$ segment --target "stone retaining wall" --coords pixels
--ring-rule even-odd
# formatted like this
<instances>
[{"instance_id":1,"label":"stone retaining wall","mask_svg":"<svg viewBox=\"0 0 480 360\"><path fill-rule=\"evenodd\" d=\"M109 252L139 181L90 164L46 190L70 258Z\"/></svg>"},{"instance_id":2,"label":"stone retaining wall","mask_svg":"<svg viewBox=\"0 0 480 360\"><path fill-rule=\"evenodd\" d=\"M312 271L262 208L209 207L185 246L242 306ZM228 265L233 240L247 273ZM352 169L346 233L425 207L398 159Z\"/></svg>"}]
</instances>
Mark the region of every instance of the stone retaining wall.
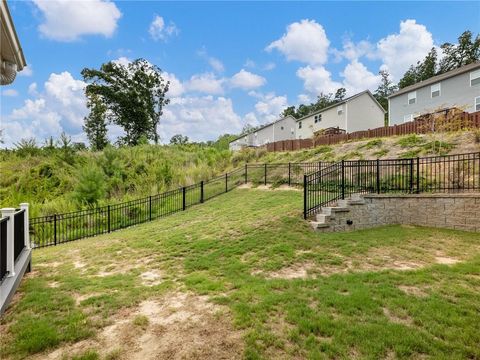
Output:
<instances>
[{"instance_id":1,"label":"stone retaining wall","mask_svg":"<svg viewBox=\"0 0 480 360\"><path fill-rule=\"evenodd\" d=\"M325 231L344 231L361 229L391 224L417 225L480 232L480 194L432 194L398 195L364 195L365 204L348 205L350 212L336 213L334 219L330 219L329 226ZM351 221L351 225L346 224Z\"/></svg>"}]
</instances>

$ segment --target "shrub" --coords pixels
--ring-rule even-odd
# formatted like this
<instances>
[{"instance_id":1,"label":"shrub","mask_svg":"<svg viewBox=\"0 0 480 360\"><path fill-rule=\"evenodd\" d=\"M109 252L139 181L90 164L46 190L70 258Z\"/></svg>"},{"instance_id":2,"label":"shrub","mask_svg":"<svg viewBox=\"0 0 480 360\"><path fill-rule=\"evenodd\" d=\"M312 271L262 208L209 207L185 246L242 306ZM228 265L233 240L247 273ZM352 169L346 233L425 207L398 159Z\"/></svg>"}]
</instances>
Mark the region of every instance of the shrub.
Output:
<instances>
[{"instance_id":1,"label":"shrub","mask_svg":"<svg viewBox=\"0 0 480 360\"><path fill-rule=\"evenodd\" d=\"M358 147L357 149L359 150L361 149L365 149L369 150L373 148L381 146L383 143L384 142L380 139L375 139L370 141L369 141L366 143L359 146Z\"/></svg>"},{"instance_id":2,"label":"shrub","mask_svg":"<svg viewBox=\"0 0 480 360\"><path fill-rule=\"evenodd\" d=\"M99 200L103 198L105 194L105 181L103 172L98 167L93 164L91 164L83 168L79 171L78 178L78 182L74 190L73 196L79 204L85 204L89 206L92 206L97 204Z\"/></svg>"},{"instance_id":3,"label":"shrub","mask_svg":"<svg viewBox=\"0 0 480 360\"><path fill-rule=\"evenodd\" d=\"M403 148L410 148L421 145L426 142L425 141L422 137L415 134L411 134L413 135L408 135L401 138L397 141L397 145L399 145Z\"/></svg>"},{"instance_id":4,"label":"shrub","mask_svg":"<svg viewBox=\"0 0 480 360\"><path fill-rule=\"evenodd\" d=\"M434 141L429 142L422 146L424 150L426 150L427 153L432 154L445 155L449 153L454 147L454 145L443 141L436 140Z\"/></svg>"},{"instance_id":5,"label":"shrub","mask_svg":"<svg viewBox=\"0 0 480 360\"><path fill-rule=\"evenodd\" d=\"M380 150L373 153L373 154L375 157L380 158L386 155L387 153L388 155L389 150L387 149L382 149Z\"/></svg>"},{"instance_id":6,"label":"shrub","mask_svg":"<svg viewBox=\"0 0 480 360\"><path fill-rule=\"evenodd\" d=\"M475 143L480 144L480 129L478 129L473 132L474 140Z\"/></svg>"}]
</instances>

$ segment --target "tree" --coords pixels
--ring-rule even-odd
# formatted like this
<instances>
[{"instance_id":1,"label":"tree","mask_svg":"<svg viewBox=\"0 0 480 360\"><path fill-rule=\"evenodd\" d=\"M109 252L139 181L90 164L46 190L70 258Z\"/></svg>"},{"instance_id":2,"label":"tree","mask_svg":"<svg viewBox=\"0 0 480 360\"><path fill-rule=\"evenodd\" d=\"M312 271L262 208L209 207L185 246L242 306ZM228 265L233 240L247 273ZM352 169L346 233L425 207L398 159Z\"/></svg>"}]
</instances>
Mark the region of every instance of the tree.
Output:
<instances>
[{"instance_id":1,"label":"tree","mask_svg":"<svg viewBox=\"0 0 480 360\"><path fill-rule=\"evenodd\" d=\"M346 89L344 88L338 88L335 94L334 100L335 102L339 102L343 100L345 98L346 94Z\"/></svg>"},{"instance_id":2,"label":"tree","mask_svg":"<svg viewBox=\"0 0 480 360\"><path fill-rule=\"evenodd\" d=\"M465 31L459 36L457 45L449 43L445 43L441 46L444 56L440 62L439 67L439 73L443 73L480 60L480 35L477 35L473 40L473 35L471 31Z\"/></svg>"},{"instance_id":3,"label":"tree","mask_svg":"<svg viewBox=\"0 0 480 360\"><path fill-rule=\"evenodd\" d=\"M187 136L184 136L180 134L175 134L170 140L170 144L173 145L183 145L188 143L189 139Z\"/></svg>"},{"instance_id":4,"label":"tree","mask_svg":"<svg viewBox=\"0 0 480 360\"><path fill-rule=\"evenodd\" d=\"M297 113L295 107L296 106L290 106L283 110L281 114L282 117L293 116L295 118L297 118Z\"/></svg>"},{"instance_id":5,"label":"tree","mask_svg":"<svg viewBox=\"0 0 480 360\"><path fill-rule=\"evenodd\" d=\"M76 201L81 204L85 204L91 207L97 204L99 200L103 198L105 194L105 179L102 171L95 164L91 164L79 170L78 177L78 182L75 188L73 195Z\"/></svg>"},{"instance_id":6,"label":"tree","mask_svg":"<svg viewBox=\"0 0 480 360\"><path fill-rule=\"evenodd\" d=\"M107 107L103 103L98 96L92 95L88 101L87 105L90 110L89 115L84 118L84 124L82 128L85 132L90 143L92 150L97 151L103 150L109 142L107 136L107 132L106 115Z\"/></svg>"},{"instance_id":7,"label":"tree","mask_svg":"<svg viewBox=\"0 0 480 360\"><path fill-rule=\"evenodd\" d=\"M62 160L71 165L73 164L75 159L74 158L75 151L73 147L72 141L70 136L69 136L64 132L62 132L58 141L57 140L58 147L60 150L60 156L59 156Z\"/></svg>"},{"instance_id":8,"label":"tree","mask_svg":"<svg viewBox=\"0 0 480 360\"><path fill-rule=\"evenodd\" d=\"M113 62L103 63L99 70L86 68L82 69L82 75L85 81L89 83L86 88L86 95L91 104L100 101L105 108L106 120L123 128L125 134L119 142L127 145L136 145L144 139L151 140L158 144L159 138L157 130L164 107L170 102L166 97L169 87L169 82L164 80L161 75L161 70L156 66L143 59L138 59L125 65ZM91 111L97 107L93 106Z\"/></svg>"},{"instance_id":9,"label":"tree","mask_svg":"<svg viewBox=\"0 0 480 360\"><path fill-rule=\"evenodd\" d=\"M381 77L381 81L379 85L375 91L373 95L383 108L386 111L384 120L386 125L388 122L388 98L392 93L396 91L398 87L391 81L389 71L382 70L378 73Z\"/></svg>"}]
</instances>

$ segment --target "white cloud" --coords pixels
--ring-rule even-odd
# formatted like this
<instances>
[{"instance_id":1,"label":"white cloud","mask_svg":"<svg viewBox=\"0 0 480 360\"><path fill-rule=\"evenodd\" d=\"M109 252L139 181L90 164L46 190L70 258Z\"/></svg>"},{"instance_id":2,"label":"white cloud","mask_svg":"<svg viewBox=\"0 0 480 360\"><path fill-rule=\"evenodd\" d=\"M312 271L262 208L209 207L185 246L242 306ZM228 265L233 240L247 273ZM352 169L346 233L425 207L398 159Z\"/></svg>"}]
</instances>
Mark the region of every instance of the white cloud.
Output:
<instances>
[{"instance_id":1,"label":"white cloud","mask_svg":"<svg viewBox=\"0 0 480 360\"><path fill-rule=\"evenodd\" d=\"M378 86L380 82L381 77L371 72L361 63L356 60L354 60L347 65L341 75L344 79L343 84L347 91L347 94L351 95L368 89L369 90L374 91Z\"/></svg>"},{"instance_id":2,"label":"white cloud","mask_svg":"<svg viewBox=\"0 0 480 360\"><path fill-rule=\"evenodd\" d=\"M244 64L243 66L246 67L250 68L254 68L256 67L256 63L252 60L251 59L247 59Z\"/></svg>"},{"instance_id":3,"label":"white cloud","mask_svg":"<svg viewBox=\"0 0 480 360\"><path fill-rule=\"evenodd\" d=\"M34 96L36 96L38 94L37 91L37 84L38 83L34 82L30 84L28 88L28 94Z\"/></svg>"},{"instance_id":4,"label":"white cloud","mask_svg":"<svg viewBox=\"0 0 480 360\"><path fill-rule=\"evenodd\" d=\"M123 56L111 61L113 62L113 63L127 67L131 62L132 61L128 58Z\"/></svg>"},{"instance_id":5,"label":"white cloud","mask_svg":"<svg viewBox=\"0 0 480 360\"><path fill-rule=\"evenodd\" d=\"M215 71L219 73L224 72L225 68L223 62L218 59L208 54L205 48L200 49L197 53L201 58L205 59L208 63L213 69Z\"/></svg>"},{"instance_id":6,"label":"white cloud","mask_svg":"<svg viewBox=\"0 0 480 360\"><path fill-rule=\"evenodd\" d=\"M205 93L206 94L223 94L224 90L223 89L223 83L226 81L222 78L218 78L212 73L204 73L202 74L196 74L191 77L189 81L184 84L186 91Z\"/></svg>"},{"instance_id":7,"label":"white cloud","mask_svg":"<svg viewBox=\"0 0 480 360\"><path fill-rule=\"evenodd\" d=\"M242 69L237 73L230 79L230 83L231 87L236 88L240 88L246 90L257 88L262 86L266 83L266 79L263 77L252 73L243 69Z\"/></svg>"},{"instance_id":8,"label":"white cloud","mask_svg":"<svg viewBox=\"0 0 480 360\"><path fill-rule=\"evenodd\" d=\"M310 93L315 95L319 95L321 93L334 93L338 88L342 87L342 83L335 81L331 80L331 73L322 66L315 67L309 66L298 68L296 75L304 81L304 86L305 90Z\"/></svg>"},{"instance_id":9,"label":"white cloud","mask_svg":"<svg viewBox=\"0 0 480 360\"><path fill-rule=\"evenodd\" d=\"M256 97L260 99L255 105L255 109L259 116L263 120L260 122L265 123L270 122L278 119L281 113L288 105L287 96L276 96L274 93L262 94L251 92L250 95Z\"/></svg>"},{"instance_id":10,"label":"white cloud","mask_svg":"<svg viewBox=\"0 0 480 360\"><path fill-rule=\"evenodd\" d=\"M27 66L26 66L21 70L23 71L18 72L17 75L20 76L28 77L33 75L33 70L31 65Z\"/></svg>"},{"instance_id":11,"label":"white cloud","mask_svg":"<svg viewBox=\"0 0 480 360\"><path fill-rule=\"evenodd\" d=\"M201 141L213 139L224 133L238 133L242 127L242 120L240 116L235 113L231 99L223 97L216 97L209 95L207 96L190 96L173 98L165 110L161 121L160 130L161 137L164 142L168 142L171 137L176 134L181 134L189 136L193 141Z\"/></svg>"},{"instance_id":12,"label":"white cloud","mask_svg":"<svg viewBox=\"0 0 480 360\"><path fill-rule=\"evenodd\" d=\"M414 65L419 61L423 59L434 45L432 34L427 29L424 25L417 24L415 20L405 20L400 23L400 29L399 33L390 35L380 40L377 44L378 52L378 56L382 59L383 63L382 68L388 70L394 80L398 81L403 75L410 65Z\"/></svg>"},{"instance_id":13,"label":"white cloud","mask_svg":"<svg viewBox=\"0 0 480 360\"><path fill-rule=\"evenodd\" d=\"M269 71L274 69L276 66L276 64L272 62L268 62L270 63L265 64L265 66L263 66L263 70Z\"/></svg>"},{"instance_id":14,"label":"white cloud","mask_svg":"<svg viewBox=\"0 0 480 360\"><path fill-rule=\"evenodd\" d=\"M14 89L8 89L4 90L2 89L1 93L3 96L14 97L18 96L18 91Z\"/></svg>"},{"instance_id":15,"label":"white cloud","mask_svg":"<svg viewBox=\"0 0 480 360\"><path fill-rule=\"evenodd\" d=\"M351 61L356 60L364 56L370 59L374 59L376 56L376 49L375 45L370 42L366 40L362 40L357 43L353 42L350 38L343 41L343 49L341 50L333 49L332 52L335 56L335 60L339 61L344 58Z\"/></svg>"},{"instance_id":16,"label":"white cloud","mask_svg":"<svg viewBox=\"0 0 480 360\"><path fill-rule=\"evenodd\" d=\"M162 76L165 80L170 82L169 89L168 94L167 92L167 97L177 97L183 94L185 90L185 89L182 83L175 75L176 74L164 72Z\"/></svg>"},{"instance_id":17,"label":"white cloud","mask_svg":"<svg viewBox=\"0 0 480 360\"><path fill-rule=\"evenodd\" d=\"M302 20L299 22L295 22L287 26L287 31L283 36L266 47L267 52L276 49L285 55L288 60L297 60L308 64L315 65L324 64L327 60L328 50L330 42L327 37L323 27L313 20Z\"/></svg>"},{"instance_id":18,"label":"white cloud","mask_svg":"<svg viewBox=\"0 0 480 360\"><path fill-rule=\"evenodd\" d=\"M51 39L61 41L73 41L78 39L83 35L91 35L98 34L107 37L112 36L117 27L117 23L122 15L114 3L106 0L72 1L50 0L34 0L35 5L44 13L45 21L39 27L40 33L44 36Z\"/></svg>"},{"instance_id":19,"label":"white cloud","mask_svg":"<svg viewBox=\"0 0 480 360\"><path fill-rule=\"evenodd\" d=\"M156 15L150 25L149 29L149 33L155 41L161 40L162 41L167 41L167 39L171 37L179 34L179 30L173 22L170 22L167 26L163 18L163 17Z\"/></svg>"},{"instance_id":20,"label":"white cloud","mask_svg":"<svg viewBox=\"0 0 480 360\"><path fill-rule=\"evenodd\" d=\"M52 73L48 79L44 84L44 91L38 93L36 83L29 84L29 92L32 98L25 100L24 105L19 108L14 109L10 115L5 116L2 120L2 125L5 129L5 141L7 146L11 146L14 142L18 142L22 138L35 137L39 142L49 136L57 137L63 130L70 134L77 134L81 132L81 127L83 124L83 119L88 113L84 92L85 82L76 79L68 72L63 72L59 74Z\"/></svg>"}]
</instances>

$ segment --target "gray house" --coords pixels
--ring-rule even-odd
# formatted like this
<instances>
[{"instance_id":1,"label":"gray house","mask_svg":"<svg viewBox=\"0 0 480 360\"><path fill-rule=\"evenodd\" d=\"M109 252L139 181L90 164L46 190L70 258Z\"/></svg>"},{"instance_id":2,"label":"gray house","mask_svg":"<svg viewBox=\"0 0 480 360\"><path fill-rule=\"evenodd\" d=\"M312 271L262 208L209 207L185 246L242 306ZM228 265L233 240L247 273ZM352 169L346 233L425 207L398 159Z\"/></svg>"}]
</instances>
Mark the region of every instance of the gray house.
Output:
<instances>
[{"instance_id":1,"label":"gray house","mask_svg":"<svg viewBox=\"0 0 480 360\"><path fill-rule=\"evenodd\" d=\"M312 113L302 118L297 120L296 133L296 138L301 139L312 138L315 132L332 127L337 127L348 132L371 129L384 126L384 120L385 112L382 106L379 104L370 91L366 90L347 98L342 101Z\"/></svg>"},{"instance_id":2,"label":"gray house","mask_svg":"<svg viewBox=\"0 0 480 360\"><path fill-rule=\"evenodd\" d=\"M295 139L295 118L288 116L287 117L281 118L249 133L241 136L233 140L229 145L230 150L239 150L245 147L255 147L264 145L268 143L277 141Z\"/></svg>"},{"instance_id":3,"label":"gray house","mask_svg":"<svg viewBox=\"0 0 480 360\"><path fill-rule=\"evenodd\" d=\"M413 120L416 116L435 112L439 110L455 107L467 112L471 112L480 111L480 62L476 62L434 77L402 89L393 94L389 98L389 125L399 124Z\"/></svg>"}]
</instances>

